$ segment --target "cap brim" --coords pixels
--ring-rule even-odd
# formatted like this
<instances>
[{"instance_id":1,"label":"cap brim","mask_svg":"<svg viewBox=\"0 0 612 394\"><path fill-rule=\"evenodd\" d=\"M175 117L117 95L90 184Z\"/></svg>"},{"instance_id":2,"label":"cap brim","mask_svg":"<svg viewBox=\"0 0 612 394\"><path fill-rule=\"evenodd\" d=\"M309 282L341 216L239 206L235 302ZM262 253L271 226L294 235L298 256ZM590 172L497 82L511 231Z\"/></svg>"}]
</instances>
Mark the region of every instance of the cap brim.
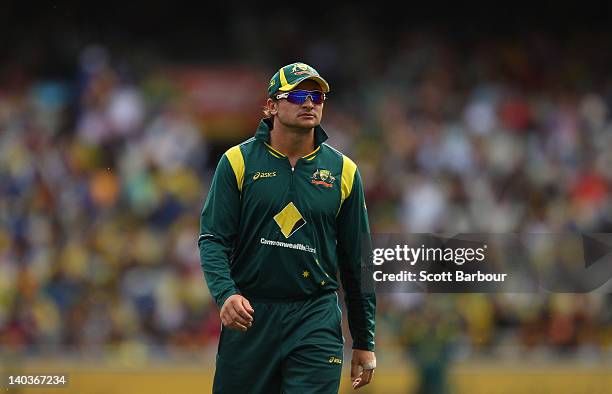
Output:
<instances>
[{"instance_id":1,"label":"cap brim","mask_svg":"<svg viewBox=\"0 0 612 394\"><path fill-rule=\"evenodd\" d=\"M289 91L295 88L297 85L305 80L313 80L317 82L322 88L324 93L328 93L330 91L329 84L322 78L318 76L305 76L302 78L298 79L295 83L282 86L277 90L281 91L285 91L283 92Z\"/></svg>"}]
</instances>

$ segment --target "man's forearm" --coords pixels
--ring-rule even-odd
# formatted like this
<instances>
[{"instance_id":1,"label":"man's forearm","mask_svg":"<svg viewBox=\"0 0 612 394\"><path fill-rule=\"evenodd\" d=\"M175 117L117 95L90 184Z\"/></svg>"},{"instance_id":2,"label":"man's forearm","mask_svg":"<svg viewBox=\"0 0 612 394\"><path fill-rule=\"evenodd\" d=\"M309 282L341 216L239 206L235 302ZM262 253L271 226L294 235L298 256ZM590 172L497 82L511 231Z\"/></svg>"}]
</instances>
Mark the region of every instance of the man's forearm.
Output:
<instances>
[{"instance_id":1,"label":"man's forearm","mask_svg":"<svg viewBox=\"0 0 612 394\"><path fill-rule=\"evenodd\" d=\"M376 299L374 294L361 294L357 297L346 294L345 301L347 307L349 327L353 341L353 349L358 349L371 351L375 351L375 317Z\"/></svg>"},{"instance_id":2,"label":"man's forearm","mask_svg":"<svg viewBox=\"0 0 612 394\"><path fill-rule=\"evenodd\" d=\"M231 277L227 254L222 246L216 242L213 236L203 239L199 243L201 265L208 287L212 296L220 308L228 297L239 292L234 282Z\"/></svg>"}]
</instances>

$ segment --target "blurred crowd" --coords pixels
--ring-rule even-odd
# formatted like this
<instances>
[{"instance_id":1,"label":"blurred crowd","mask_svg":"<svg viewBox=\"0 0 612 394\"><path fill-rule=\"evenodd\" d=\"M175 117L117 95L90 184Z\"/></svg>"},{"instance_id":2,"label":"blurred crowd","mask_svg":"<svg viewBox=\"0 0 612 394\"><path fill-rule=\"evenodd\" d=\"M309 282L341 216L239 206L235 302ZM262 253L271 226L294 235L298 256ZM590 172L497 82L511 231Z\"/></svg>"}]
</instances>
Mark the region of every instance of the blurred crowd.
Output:
<instances>
[{"instance_id":1,"label":"blurred crowd","mask_svg":"<svg viewBox=\"0 0 612 394\"><path fill-rule=\"evenodd\" d=\"M200 211L220 152L254 132L259 118L248 118L247 127L212 137L210 126L231 128L234 123L210 119L174 79L155 67L131 70L129 62L117 64L109 48L89 46L73 59L75 72L63 78L46 79L13 71L20 77L0 91L0 351L34 354L68 349L88 353L121 351L138 354L215 346L221 320L203 281L196 242ZM483 38L469 45L438 34L404 33L387 46L365 34L353 38L360 46L330 40L306 44L300 59L317 68L333 87L322 120L332 145L351 156L361 169L373 232L501 233L508 232L612 232L612 78L607 68L612 50L605 37L579 36L567 42L537 34L520 40ZM543 349L561 354L595 356L612 352L612 297L604 291L587 294L380 294L378 314L378 344L405 347L415 356L453 351L494 354L504 349L522 354ZM292 58L277 64L257 64L263 106L267 79L282 65L297 60ZM424 354L417 349L429 342Z\"/></svg>"}]
</instances>

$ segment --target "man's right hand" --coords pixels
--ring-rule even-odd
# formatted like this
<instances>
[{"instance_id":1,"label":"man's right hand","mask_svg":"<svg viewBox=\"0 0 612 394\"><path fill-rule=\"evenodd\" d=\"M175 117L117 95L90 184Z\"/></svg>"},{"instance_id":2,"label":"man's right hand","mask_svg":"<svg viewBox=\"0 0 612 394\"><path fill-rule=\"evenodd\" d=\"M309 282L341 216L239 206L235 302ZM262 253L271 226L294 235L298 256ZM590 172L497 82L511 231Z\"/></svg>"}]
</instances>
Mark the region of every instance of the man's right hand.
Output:
<instances>
[{"instance_id":1,"label":"man's right hand","mask_svg":"<svg viewBox=\"0 0 612 394\"><path fill-rule=\"evenodd\" d=\"M242 331L245 331L252 326L254 311L248 300L241 295L236 294L227 298L220 311L220 317L222 322L225 327Z\"/></svg>"}]
</instances>

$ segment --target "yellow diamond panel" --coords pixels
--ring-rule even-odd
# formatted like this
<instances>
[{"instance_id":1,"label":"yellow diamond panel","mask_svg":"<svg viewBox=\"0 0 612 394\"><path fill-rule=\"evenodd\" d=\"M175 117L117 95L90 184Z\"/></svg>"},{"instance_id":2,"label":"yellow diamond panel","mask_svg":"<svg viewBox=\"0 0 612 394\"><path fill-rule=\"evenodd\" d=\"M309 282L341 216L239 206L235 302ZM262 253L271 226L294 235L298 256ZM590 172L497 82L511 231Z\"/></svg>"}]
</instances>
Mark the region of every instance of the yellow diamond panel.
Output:
<instances>
[{"instance_id":1,"label":"yellow diamond panel","mask_svg":"<svg viewBox=\"0 0 612 394\"><path fill-rule=\"evenodd\" d=\"M288 238L306 223L304 219L298 210L291 201L281 212L274 216L274 219L280 228L284 236Z\"/></svg>"}]
</instances>

